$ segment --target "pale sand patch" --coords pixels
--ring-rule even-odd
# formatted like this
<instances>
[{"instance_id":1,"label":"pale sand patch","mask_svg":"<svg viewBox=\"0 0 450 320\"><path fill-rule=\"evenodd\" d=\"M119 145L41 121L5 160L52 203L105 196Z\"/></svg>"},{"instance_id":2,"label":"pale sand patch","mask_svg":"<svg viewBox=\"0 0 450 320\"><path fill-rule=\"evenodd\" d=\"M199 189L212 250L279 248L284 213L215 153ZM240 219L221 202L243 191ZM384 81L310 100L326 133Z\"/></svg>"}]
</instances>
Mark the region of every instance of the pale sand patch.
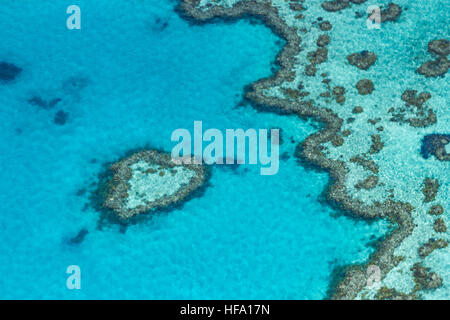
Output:
<instances>
[{"instance_id":1,"label":"pale sand patch","mask_svg":"<svg viewBox=\"0 0 450 320\"><path fill-rule=\"evenodd\" d=\"M177 167L172 169L168 168L162 168L158 165L154 164L150 165L144 161L140 161L131 165L132 172L132 176L129 182L130 187L128 193L126 208L129 209L133 209L141 205L143 206L150 202L172 195L175 193L181 188L189 183L195 172L185 167Z\"/></svg>"}]
</instances>

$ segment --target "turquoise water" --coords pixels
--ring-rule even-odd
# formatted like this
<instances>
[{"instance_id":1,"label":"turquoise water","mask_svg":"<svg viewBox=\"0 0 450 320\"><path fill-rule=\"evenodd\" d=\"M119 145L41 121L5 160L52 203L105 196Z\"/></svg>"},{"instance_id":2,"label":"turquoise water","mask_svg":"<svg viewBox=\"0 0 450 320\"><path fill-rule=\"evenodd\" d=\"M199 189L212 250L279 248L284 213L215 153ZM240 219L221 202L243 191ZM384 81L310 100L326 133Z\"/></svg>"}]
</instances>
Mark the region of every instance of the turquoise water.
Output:
<instances>
[{"instance_id":1,"label":"turquoise water","mask_svg":"<svg viewBox=\"0 0 450 320\"><path fill-rule=\"evenodd\" d=\"M15 82L0 84L0 257L0 298L101 299L113 298L186 299L319 299L325 296L334 266L363 261L373 249L366 244L382 235L386 228L382 223L369 224L344 217L317 200L328 180L327 174L307 171L293 159L295 145L316 130L313 123L306 123L297 118L257 112L249 106L240 106L244 86L271 73L272 63L283 42L265 26L242 21L231 24L190 25L174 13L174 1L78 1L82 15L82 30L67 30L65 25L67 1L3 1L0 7L0 60L12 63L24 69ZM98 230L99 213L87 206L88 192L80 195L78 191L95 183L104 163L116 160L128 150L148 145L170 151L173 146L169 136L177 128L193 129L193 120L202 120L204 128L281 128L284 141L279 153L286 152L291 158L281 161L279 173L273 176L260 176L258 166L244 166L234 170L224 167L214 167L209 185L202 197L194 198L179 209L156 215L121 232L118 226L110 225ZM67 290L65 270L70 264L81 267L81 290ZM36 96L45 100L62 99L52 108L42 108L27 101ZM89 232L83 242L75 246L67 242L85 227ZM60 109L69 114L65 125L54 124L54 116Z\"/></svg>"}]
</instances>

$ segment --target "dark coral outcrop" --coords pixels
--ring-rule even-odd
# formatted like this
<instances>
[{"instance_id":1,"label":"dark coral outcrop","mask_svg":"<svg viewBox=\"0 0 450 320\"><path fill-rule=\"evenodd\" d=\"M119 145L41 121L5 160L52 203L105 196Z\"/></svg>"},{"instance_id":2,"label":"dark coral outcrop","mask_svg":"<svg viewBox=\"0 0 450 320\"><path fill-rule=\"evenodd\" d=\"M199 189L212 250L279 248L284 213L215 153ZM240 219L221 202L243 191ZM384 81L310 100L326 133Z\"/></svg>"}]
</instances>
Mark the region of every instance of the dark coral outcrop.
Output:
<instances>
[{"instance_id":1,"label":"dark coral outcrop","mask_svg":"<svg viewBox=\"0 0 450 320\"><path fill-rule=\"evenodd\" d=\"M365 50L360 52L351 54L347 56L347 59L350 64L362 70L367 70L375 63L377 59L377 55L375 53Z\"/></svg>"},{"instance_id":2,"label":"dark coral outcrop","mask_svg":"<svg viewBox=\"0 0 450 320\"><path fill-rule=\"evenodd\" d=\"M22 68L19 67L13 64L8 62L3 61L1 62L0 63L0 84L3 83L11 82L12 81L22 72Z\"/></svg>"},{"instance_id":3,"label":"dark coral outcrop","mask_svg":"<svg viewBox=\"0 0 450 320\"><path fill-rule=\"evenodd\" d=\"M424 136L422 140L421 153L423 158L427 159L431 156L435 157L441 161L450 161L450 154L446 150L446 145L450 143L450 134L432 134Z\"/></svg>"}]
</instances>

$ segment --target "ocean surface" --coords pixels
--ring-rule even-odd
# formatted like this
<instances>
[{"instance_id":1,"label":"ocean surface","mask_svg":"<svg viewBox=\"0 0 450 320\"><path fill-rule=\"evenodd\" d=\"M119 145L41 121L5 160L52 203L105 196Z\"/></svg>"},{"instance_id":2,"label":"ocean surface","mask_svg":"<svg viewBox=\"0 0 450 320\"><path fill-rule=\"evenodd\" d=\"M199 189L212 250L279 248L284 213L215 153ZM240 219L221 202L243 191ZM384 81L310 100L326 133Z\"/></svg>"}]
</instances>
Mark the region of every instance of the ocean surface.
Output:
<instances>
[{"instance_id":1,"label":"ocean surface","mask_svg":"<svg viewBox=\"0 0 450 320\"><path fill-rule=\"evenodd\" d=\"M299 165L293 155L296 144L317 130L317 124L294 117L258 112L250 106L241 104L244 87L254 81L270 75L276 55L284 43L264 25L243 20L233 23L217 23L198 26L190 25L173 10L177 1L122 1L116 0L76 1L81 10L81 30L67 30L67 1L2 1L0 8L0 59L23 69L14 81L0 84L0 299L320 299L325 297L333 269L337 266L365 261L374 248L369 244L384 235L388 229L386 221L370 223L347 218L319 200L329 175L308 170ZM170 138L174 129L185 128L192 132L194 120L203 121L204 130L211 128L281 128L283 140L279 172L272 176L261 176L258 165L246 165L234 169L223 166L213 167L210 182L203 195L186 202L182 208L149 216L142 222L122 229L115 225L98 226L100 214L90 206L89 195L106 163L115 161L132 149L150 146L170 152L174 144ZM66 286L66 267L77 264L81 270L81 290L69 290ZM76 245L69 241L83 229L89 230L83 241Z\"/></svg>"}]
</instances>

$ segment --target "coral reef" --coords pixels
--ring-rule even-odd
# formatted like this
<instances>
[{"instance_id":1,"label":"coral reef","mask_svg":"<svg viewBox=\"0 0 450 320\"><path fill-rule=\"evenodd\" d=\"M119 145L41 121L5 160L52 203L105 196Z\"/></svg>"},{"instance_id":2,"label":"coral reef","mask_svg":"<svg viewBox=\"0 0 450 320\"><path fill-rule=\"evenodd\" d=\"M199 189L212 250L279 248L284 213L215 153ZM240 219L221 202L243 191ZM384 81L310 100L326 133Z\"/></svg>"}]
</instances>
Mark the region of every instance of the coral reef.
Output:
<instances>
[{"instance_id":1,"label":"coral reef","mask_svg":"<svg viewBox=\"0 0 450 320\"><path fill-rule=\"evenodd\" d=\"M427 159L432 155L436 157L439 161L450 161L450 154L445 150L446 145L450 143L450 134L430 134L432 135L427 135L423 138L422 142L421 153L424 158Z\"/></svg>"},{"instance_id":2,"label":"coral reef","mask_svg":"<svg viewBox=\"0 0 450 320\"><path fill-rule=\"evenodd\" d=\"M385 287L381 287L378 291L376 295L376 299L379 300L413 300L417 299L417 296L413 295L408 295L398 291L392 288Z\"/></svg>"},{"instance_id":3,"label":"coral reef","mask_svg":"<svg viewBox=\"0 0 450 320\"><path fill-rule=\"evenodd\" d=\"M434 200L435 200L436 195L440 186L439 180L427 177L424 181L424 186L422 190L423 195L425 196L424 201L425 202L430 202Z\"/></svg>"},{"instance_id":4,"label":"coral reef","mask_svg":"<svg viewBox=\"0 0 450 320\"><path fill-rule=\"evenodd\" d=\"M372 93L374 89L374 87L373 82L369 79L362 79L357 82L356 87L360 95L367 95Z\"/></svg>"},{"instance_id":5,"label":"coral reef","mask_svg":"<svg viewBox=\"0 0 450 320\"><path fill-rule=\"evenodd\" d=\"M417 70L417 72L426 76L427 77L434 77L443 76L447 71L450 66L450 62L447 58L443 57L445 58L438 58L435 60L428 61L421 65Z\"/></svg>"},{"instance_id":6,"label":"coral reef","mask_svg":"<svg viewBox=\"0 0 450 320\"><path fill-rule=\"evenodd\" d=\"M438 204L437 205L433 205L428 212L428 214L433 215L442 215L444 213L444 209L443 209L442 205Z\"/></svg>"},{"instance_id":7,"label":"coral reef","mask_svg":"<svg viewBox=\"0 0 450 320\"><path fill-rule=\"evenodd\" d=\"M347 56L347 59L350 64L362 70L367 70L376 62L377 58L376 54L372 52L364 50L364 51L358 53L354 53Z\"/></svg>"},{"instance_id":8,"label":"coral reef","mask_svg":"<svg viewBox=\"0 0 450 320\"><path fill-rule=\"evenodd\" d=\"M207 175L207 170L203 165L195 164L175 163L168 154L154 150L142 150L120 160L109 167L106 179L100 183L98 192L101 196L102 207L113 211L121 220L126 220L134 216L157 209L167 208L187 199L197 189L205 183Z\"/></svg>"},{"instance_id":9,"label":"coral reef","mask_svg":"<svg viewBox=\"0 0 450 320\"><path fill-rule=\"evenodd\" d=\"M389 3L387 7L381 10L381 22L391 21L395 21L400 17L402 10L397 4L393 3Z\"/></svg>"},{"instance_id":10,"label":"coral reef","mask_svg":"<svg viewBox=\"0 0 450 320\"><path fill-rule=\"evenodd\" d=\"M429 107L424 105L426 101L431 98L431 94L427 92L423 92L418 95L416 90L405 90L401 97L405 103L405 107L397 108L392 108L389 110L392 115L390 121L395 122L403 123L407 123L414 127L427 127L432 125L437 122L437 118L433 110Z\"/></svg>"},{"instance_id":11,"label":"coral reef","mask_svg":"<svg viewBox=\"0 0 450 320\"><path fill-rule=\"evenodd\" d=\"M218 18L226 20L253 17L259 18L286 42L276 61L280 67L272 76L257 81L247 87L245 95L256 109L284 114L294 114L304 119L312 118L322 124L319 131L309 136L297 146L295 154L301 164L311 168L328 171L330 182L324 194L330 204L351 216L369 219L387 218L396 226L377 247L366 263L350 266L339 272L331 283L328 297L334 299L353 299L367 293L367 266L372 265L379 266L383 280L400 264L402 270L410 270L412 260L408 259L401 263L394 251L408 240L413 241L416 249L424 242L423 238L419 241L413 233L417 225L416 219L420 212L426 214L422 207L416 208L409 201L416 203L416 193L399 193L401 197L397 196L395 173L380 165L378 158L386 155L393 156L390 146L393 133L389 132L392 127L386 118L393 112L405 112L405 122L409 123L408 130L416 130L437 123L437 114L425 105L427 94L405 94L403 101L408 112L395 108L386 113L388 107L367 119L365 114L373 114L377 106L366 98L377 86L377 93L369 98L375 100L381 95L385 96L381 85L368 79L363 79L357 87L359 94L355 96L352 82L342 84L342 80L329 75L329 57L335 57L328 44L335 44L333 34L338 28L333 28L339 19L332 19L330 15L350 7L350 3L359 4L366 1L302 1L301 19L291 17L298 17L298 11L293 11L290 5L295 1L260 1L256 0L228 1L208 1L183 0L177 10L192 23L205 23ZM354 49L344 54L345 65L355 65L359 70L372 74L371 66L379 60L372 56L365 61L368 51L348 59ZM406 295L389 285L375 292L369 290L372 298L415 299L420 298L416 291ZM401 7L392 3L382 9L382 22L400 22ZM316 10L327 10L327 23L322 23L323 17L309 17L311 6ZM374 173L366 185L369 189L363 187L364 178L355 167ZM369 137L370 151L358 150L356 156L353 148L364 147ZM412 189L420 194L420 181ZM381 193L380 189L387 189L385 198ZM300 35L304 36L309 40L302 42ZM378 194L370 189L374 184ZM328 37L318 34L325 31ZM406 271L401 277L408 277ZM308 35L315 32L314 38ZM336 16L345 15L344 11ZM373 134L375 128L379 133ZM355 185L361 186L358 191ZM383 150L387 143L387 151Z\"/></svg>"},{"instance_id":12,"label":"coral reef","mask_svg":"<svg viewBox=\"0 0 450 320\"><path fill-rule=\"evenodd\" d=\"M442 39L438 40L434 40L428 43L428 51L437 55L445 57L449 55L450 53L450 41L449 41L445 39Z\"/></svg>"},{"instance_id":13,"label":"coral reef","mask_svg":"<svg viewBox=\"0 0 450 320\"><path fill-rule=\"evenodd\" d=\"M322 5L323 9L328 11L333 12L339 11L348 7L349 5L349 0L334 0L332 1L326 1L322 3Z\"/></svg>"},{"instance_id":14,"label":"coral reef","mask_svg":"<svg viewBox=\"0 0 450 320\"><path fill-rule=\"evenodd\" d=\"M431 239L420 247L418 251L419 256L423 258L431 254L434 250L438 249L442 249L448 246L448 242L444 239L440 239L436 240L432 238Z\"/></svg>"},{"instance_id":15,"label":"coral reef","mask_svg":"<svg viewBox=\"0 0 450 320\"><path fill-rule=\"evenodd\" d=\"M430 268L425 267L419 263L415 263L411 269L413 273L414 280L416 285L415 290L426 290L435 289L441 286L443 282L441 277L434 272L430 272Z\"/></svg>"},{"instance_id":16,"label":"coral reef","mask_svg":"<svg viewBox=\"0 0 450 320\"><path fill-rule=\"evenodd\" d=\"M372 160L367 159L362 156L358 155L351 158L350 157L350 162L356 163L360 165L365 169L374 173L375 174L377 174L379 169L378 165Z\"/></svg>"},{"instance_id":17,"label":"coral reef","mask_svg":"<svg viewBox=\"0 0 450 320\"><path fill-rule=\"evenodd\" d=\"M424 63L417 69L417 72L428 77L434 77L443 76L447 71L450 66L450 62L447 58L450 51L449 47L449 41L445 39L441 39L439 40L433 40L428 43L428 51L433 54L437 55L437 58L435 60L431 60Z\"/></svg>"},{"instance_id":18,"label":"coral reef","mask_svg":"<svg viewBox=\"0 0 450 320\"><path fill-rule=\"evenodd\" d=\"M330 37L327 35L320 35L317 41L317 46L322 47L323 47L327 46L330 42Z\"/></svg>"},{"instance_id":19,"label":"coral reef","mask_svg":"<svg viewBox=\"0 0 450 320\"><path fill-rule=\"evenodd\" d=\"M372 144L370 148L369 153L372 154L378 153L383 149L384 145L385 144L381 141L381 137L379 134L375 134L371 136Z\"/></svg>"},{"instance_id":20,"label":"coral reef","mask_svg":"<svg viewBox=\"0 0 450 320\"><path fill-rule=\"evenodd\" d=\"M435 220L434 225L433 227L436 232L441 233L445 233L447 231L447 227L443 219L441 218L439 218Z\"/></svg>"},{"instance_id":21,"label":"coral reef","mask_svg":"<svg viewBox=\"0 0 450 320\"><path fill-rule=\"evenodd\" d=\"M359 181L355 186L356 189L360 189L362 188L368 190L375 188L378 183L379 179L378 176L374 175L371 175L362 181Z\"/></svg>"}]
</instances>

